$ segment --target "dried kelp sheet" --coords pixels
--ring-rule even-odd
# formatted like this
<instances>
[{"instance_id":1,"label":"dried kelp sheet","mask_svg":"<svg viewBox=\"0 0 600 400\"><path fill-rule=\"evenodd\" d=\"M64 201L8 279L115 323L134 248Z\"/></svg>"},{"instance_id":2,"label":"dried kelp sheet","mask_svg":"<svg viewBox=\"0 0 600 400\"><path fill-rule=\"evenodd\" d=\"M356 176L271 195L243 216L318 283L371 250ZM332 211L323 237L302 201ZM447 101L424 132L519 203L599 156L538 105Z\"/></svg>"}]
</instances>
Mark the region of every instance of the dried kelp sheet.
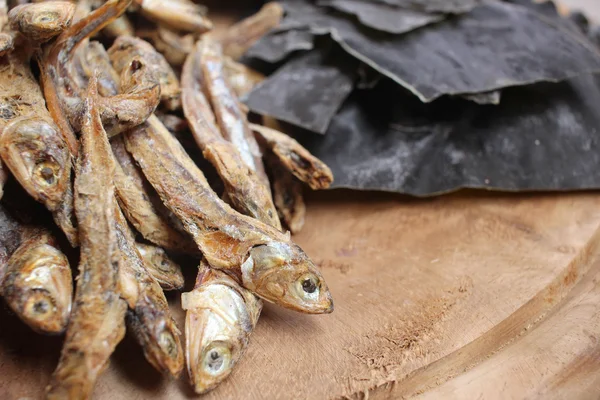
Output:
<instances>
[{"instance_id":1,"label":"dried kelp sheet","mask_svg":"<svg viewBox=\"0 0 600 400\"><path fill-rule=\"evenodd\" d=\"M294 52L304 50L312 50L314 46L314 36L308 27L293 29L281 31L275 31L265 36L260 40L246 52L245 57L257 59L275 64L283 60Z\"/></svg>"},{"instance_id":2,"label":"dried kelp sheet","mask_svg":"<svg viewBox=\"0 0 600 400\"><path fill-rule=\"evenodd\" d=\"M497 106L481 106L459 99L444 98L430 104L423 104L408 93L398 93L399 88L389 83L369 91L356 91L333 120L326 135L302 134L298 137L310 151L329 165L335 177L333 187L399 192L419 196L433 195L463 188L484 188L510 191L600 189L600 76L584 75L561 83L543 83L504 90L502 103Z\"/></svg>"},{"instance_id":3,"label":"dried kelp sheet","mask_svg":"<svg viewBox=\"0 0 600 400\"><path fill-rule=\"evenodd\" d=\"M432 12L453 13L457 14L467 12L471 10L483 1L479 0L371 0L372 2L386 4L428 12Z\"/></svg>"},{"instance_id":4,"label":"dried kelp sheet","mask_svg":"<svg viewBox=\"0 0 600 400\"><path fill-rule=\"evenodd\" d=\"M434 13L404 8L388 4L374 2L371 0L321 0L316 3L320 6L326 6L332 8L341 12L356 16L360 23L370 28L381 31L394 34L402 34L429 24L443 20L446 16L441 13Z\"/></svg>"},{"instance_id":5,"label":"dried kelp sheet","mask_svg":"<svg viewBox=\"0 0 600 400\"><path fill-rule=\"evenodd\" d=\"M297 0L284 3L287 14L283 24L309 25L315 34L330 34L348 52L411 91L426 103L446 94L455 95L488 92L507 87L529 84L541 81L557 82L583 73L600 70L600 53L588 39L554 19L532 9L511 3L495 2L486 3L477 7L470 12L413 31L403 35L389 35L362 27L347 18L329 13L326 8L316 6L306 1Z\"/></svg>"},{"instance_id":6,"label":"dried kelp sheet","mask_svg":"<svg viewBox=\"0 0 600 400\"><path fill-rule=\"evenodd\" d=\"M298 56L278 70L266 80L249 93L245 102L252 111L275 118L318 133L324 133L327 129L331 120L354 87L358 62L335 46L327 49L320 48Z\"/></svg>"}]
</instances>

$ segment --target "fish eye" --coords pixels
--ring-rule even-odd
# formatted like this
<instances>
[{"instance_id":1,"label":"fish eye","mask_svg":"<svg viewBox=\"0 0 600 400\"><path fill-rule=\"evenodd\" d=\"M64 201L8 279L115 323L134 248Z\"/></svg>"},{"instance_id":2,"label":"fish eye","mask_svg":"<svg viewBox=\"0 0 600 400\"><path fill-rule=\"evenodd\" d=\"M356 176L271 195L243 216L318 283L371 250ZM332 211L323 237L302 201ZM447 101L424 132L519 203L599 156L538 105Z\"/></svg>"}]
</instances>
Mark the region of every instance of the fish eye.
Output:
<instances>
[{"instance_id":1,"label":"fish eye","mask_svg":"<svg viewBox=\"0 0 600 400\"><path fill-rule=\"evenodd\" d=\"M35 166L34 173L34 177L37 177L39 181L44 184L50 186L55 184L57 180L56 177L57 174L55 168L57 167L51 163L47 162L43 162Z\"/></svg>"},{"instance_id":2,"label":"fish eye","mask_svg":"<svg viewBox=\"0 0 600 400\"><path fill-rule=\"evenodd\" d=\"M46 13L42 13L35 18L35 22L38 23L46 23L55 20L57 16L56 15L55 13L49 12L44 12Z\"/></svg>"},{"instance_id":3,"label":"fish eye","mask_svg":"<svg viewBox=\"0 0 600 400\"><path fill-rule=\"evenodd\" d=\"M303 297L310 300L314 300L318 299L319 295L319 281L315 275L311 274L307 274L302 276L297 282L301 290L301 293Z\"/></svg>"},{"instance_id":4,"label":"fish eye","mask_svg":"<svg viewBox=\"0 0 600 400\"><path fill-rule=\"evenodd\" d=\"M317 289L317 287L314 281L310 278L306 278L302 283L302 287L305 292L310 294L314 293Z\"/></svg>"},{"instance_id":5,"label":"fish eye","mask_svg":"<svg viewBox=\"0 0 600 400\"><path fill-rule=\"evenodd\" d=\"M231 358L231 353L228 348L219 346L220 347L214 347L207 351L204 357L203 363L205 371L212 375L218 375L227 369L229 365Z\"/></svg>"}]
</instances>

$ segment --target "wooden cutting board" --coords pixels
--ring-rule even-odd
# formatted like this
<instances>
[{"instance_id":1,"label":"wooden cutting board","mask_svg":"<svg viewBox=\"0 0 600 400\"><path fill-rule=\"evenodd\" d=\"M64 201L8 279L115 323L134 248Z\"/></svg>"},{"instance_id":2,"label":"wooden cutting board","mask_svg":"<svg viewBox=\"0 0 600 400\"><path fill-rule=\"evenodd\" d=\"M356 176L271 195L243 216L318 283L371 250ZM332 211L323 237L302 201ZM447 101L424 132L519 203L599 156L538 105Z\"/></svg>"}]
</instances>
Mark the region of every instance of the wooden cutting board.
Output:
<instances>
[{"instance_id":1,"label":"wooden cutting board","mask_svg":"<svg viewBox=\"0 0 600 400\"><path fill-rule=\"evenodd\" d=\"M231 378L205 399L296 399L436 398L484 399L529 398L600 399L600 232L600 194L512 195L465 193L428 200L414 200L392 195L359 194L350 192L329 192L311 196L306 228L295 240L320 264L335 299L335 313L325 316L305 316L267 305L254 334L248 352ZM0 312L0 399L40 398L57 360L61 338L38 337L5 310ZM135 342L128 337L118 348L109 368L96 385L96 400L183 399L194 397L184 377L179 381L164 380L145 361ZM184 326L177 295L171 297L179 325ZM186 265L193 278L194 265Z\"/></svg>"}]
</instances>

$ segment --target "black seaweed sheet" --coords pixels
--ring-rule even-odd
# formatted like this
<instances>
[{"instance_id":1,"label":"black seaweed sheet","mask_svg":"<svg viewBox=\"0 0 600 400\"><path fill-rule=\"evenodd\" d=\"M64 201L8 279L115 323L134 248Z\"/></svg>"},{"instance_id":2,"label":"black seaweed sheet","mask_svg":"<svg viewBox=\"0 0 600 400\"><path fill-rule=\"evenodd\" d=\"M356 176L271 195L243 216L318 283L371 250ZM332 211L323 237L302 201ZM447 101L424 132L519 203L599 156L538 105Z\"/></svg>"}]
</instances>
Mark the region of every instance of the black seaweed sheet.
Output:
<instances>
[{"instance_id":1,"label":"black seaweed sheet","mask_svg":"<svg viewBox=\"0 0 600 400\"><path fill-rule=\"evenodd\" d=\"M480 106L463 100L446 98L427 105L388 82L374 90L354 92L333 120L326 135L301 134L298 138L310 151L329 165L335 176L333 187L397 192L420 196L434 195L462 188L483 188L510 191L600 189L600 76L585 75L560 83L543 83L504 90L502 103L497 106Z\"/></svg>"},{"instance_id":2,"label":"black seaweed sheet","mask_svg":"<svg viewBox=\"0 0 600 400\"><path fill-rule=\"evenodd\" d=\"M304 50L310 50L314 48L314 36L308 27L303 28L299 28L281 31L282 30L275 31L263 37L246 52L245 57L257 59L275 64L285 59L293 52Z\"/></svg>"},{"instance_id":3,"label":"black seaweed sheet","mask_svg":"<svg viewBox=\"0 0 600 400\"><path fill-rule=\"evenodd\" d=\"M327 12L325 8L316 6L306 1L297 0L284 3L287 14L284 24L309 25L315 34L330 34L348 52L411 91L423 101L428 102L446 94L455 95L488 92L507 87L529 84L541 81L557 82L583 73L600 70L600 53L589 40L564 24L542 13L516 4L496 2L481 5L466 14L424 27L403 35L389 35L362 27L348 19Z\"/></svg>"},{"instance_id":4,"label":"black seaweed sheet","mask_svg":"<svg viewBox=\"0 0 600 400\"><path fill-rule=\"evenodd\" d=\"M483 1L479 0L370 0L376 3L380 3L429 12L434 12L453 13L457 14L467 12L471 10Z\"/></svg>"},{"instance_id":5,"label":"black seaweed sheet","mask_svg":"<svg viewBox=\"0 0 600 400\"><path fill-rule=\"evenodd\" d=\"M320 48L298 56L287 63L249 93L245 101L249 108L254 112L272 117L318 133L324 133L327 129L331 120L347 97L352 91L359 63L336 46L328 49Z\"/></svg>"},{"instance_id":6,"label":"black seaweed sheet","mask_svg":"<svg viewBox=\"0 0 600 400\"><path fill-rule=\"evenodd\" d=\"M360 23L368 27L376 30L394 34L402 34L429 24L441 21L445 18L445 14L427 12L404 8L382 3L373 2L372 0L320 0L317 4L321 6L325 6L330 7L341 12L356 16Z\"/></svg>"}]
</instances>

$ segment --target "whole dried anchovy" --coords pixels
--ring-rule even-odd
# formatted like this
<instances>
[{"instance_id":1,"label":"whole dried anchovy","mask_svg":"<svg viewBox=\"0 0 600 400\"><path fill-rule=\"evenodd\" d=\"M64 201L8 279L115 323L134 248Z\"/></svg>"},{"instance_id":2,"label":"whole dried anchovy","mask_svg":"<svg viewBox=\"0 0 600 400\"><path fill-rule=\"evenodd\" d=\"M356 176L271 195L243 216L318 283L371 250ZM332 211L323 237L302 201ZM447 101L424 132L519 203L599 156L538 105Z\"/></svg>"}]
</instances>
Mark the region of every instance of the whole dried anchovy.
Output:
<instances>
[{"instance_id":1,"label":"whole dried anchovy","mask_svg":"<svg viewBox=\"0 0 600 400\"><path fill-rule=\"evenodd\" d=\"M73 284L69 263L66 257L57 247L56 240L48 230L41 228L27 227L24 231L20 245L7 262L5 278L2 282L2 293L6 302L21 320L37 332L51 334L59 334L65 330L70 317L72 300Z\"/></svg>"},{"instance_id":2,"label":"whole dried anchovy","mask_svg":"<svg viewBox=\"0 0 600 400\"><path fill-rule=\"evenodd\" d=\"M60 359L47 390L47 399L86 399L90 397L96 380L106 367L110 356L125 334L124 320L127 306L119 296L118 278L121 260L117 240L114 211L115 193L113 181L115 167L113 159L107 156L111 151L105 131L102 127L99 110L95 103L97 95L96 82L92 80L84 109L86 117L82 129L82 150L78 160L75 184L75 208L79 226L81 254L74 306Z\"/></svg>"},{"instance_id":3,"label":"whole dried anchovy","mask_svg":"<svg viewBox=\"0 0 600 400\"><path fill-rule=\"evenodd\" d=\"M263 299L295 310L310 313L332 312L333 304L329 291L319 271L302 250L290 241L289 236L258 221L235 212L219 198L181 146L159 121L150 122L136 128L126 135L127 147L165 203L182 221L186 229L194 238L203 255L211 267L223 270L233 275L245 287Z\"/></svg>"},{"instance_id":4,"label":"whole dried anchovy","mask_svg":"<svg viewBox=\"0 0 600 400\"><path fill-rule=\"evenodd\" d=\"M169 110L178 110L181 106L181 90L178 78L172 68L164 57L153 48L151 44L141 39L129 36L120 36L108 51L112 65L119 74L130 64L134 57L140 57L146 62L150 69L150 73L154 74L156 80L159 82L161 90L161 103Z\"/></svg>"},{"instance_id":5,"label":"whole dried anchovy","mask_svg":"<svg viewBox=\"0 0 600 400\"><path fill-rule=\"evenodd\" d=\"M144 243L136 242L136 247L141 257L148 272L160 285L163 290L167 291L183 289L184 284L184 278L180 266L168 256L166 252L160 247Z\"/></svg>"},{"instance_id":6,"label":"whole dried anchovy","mask_svg":"<svg viewBox=\"0 0 600 400\"><path fill-rule=\"evenodd\" d=\"M184 356L179 337L180 333L171 315L167 301L159 284L151 275L145 265L144 260L137 249L134 237L127 223L115 201L114 207L117 241L122 259L119 271L119 283L121 296L127 303L130 310L127 315L128 326L142 347L146 358L158 371L177 377L183 368Z\"/></svg>"},{"instance_id":7,"label":"whole dried anchovy","mask_svg":"<svg viewBox=\"0 0 600 400\"><path fill-rule=\"evenodd\" d=\"M155 22L174 30L198 33L199 34L204 33L212 29L213 25L205 16L206 12L206 8L194 3L189 0L170 0L167 2L160 0L134 0L140 7L141 14L147 18Z\"/></svg>"},{"instance_id":8,"label":"whole dried anchovy","mask_svg":"<svg viewBox=\"0 0 600 400\"><path fill-rule=\"evenodd\" d=\"M272 128L256 124L251 124L251 127L260 139L262 144L269 149L279 158L283 165L299 179L303 182L307 183L313 190L327 189L333 181L333 176L331 171L327 165L313 155L295 140L289 136Z\"/></svg>"},{"instance_id":9,"label":"whole dried anchovy","mask_svg":"<svg viewBox=\"0 0 600 400\"><path fill-rule=\"evenodd\" d=\"M271 220L275 226L278 220L268 187L261 173L254 173L261 170L255 167L258 152L258 161L262 164L258 147L255 151L246 144L248 150L241 154L236 148L237 146L224 139L225 132L229 133L228 137L246 143L246 132L242 121L238 120L231 121L240 128L232 132L223 130L223 135L217 126L210 106L203 92L203 83L209 79L203 77L206 69L202 65L203 48L208 45L202 40L197 43L196 50L188 57L182 73L182 96L184 112L196 141L202 150L204 155L215 167L225 186L231 202L246 214L261 220ZM228 96L230 106L237 112L234 117L239 116L238 100L233 93L220 93ZM227 110L222 108L221 121L228 123L224 120ZM229 125L224 128L230 129Z\"/></svg>"},{"instance_id":10,"label":"whole dried anchovy","mask_svg":"<svg viewBox=\"0 0 600 400\"><path fill-rule=\"evenodd\" d=\"M238 60L251 47L266 34L273 29L278 26L283 16L284 9L278 2L269 2L262 7L258 12L230 27L219 40L223 47L223 54L230 57L234 60Z\"/></svg>"},{"instance_id":11,"label":"whole dried anchovy","mask_svg":"<svg viewBox=\"0 0 600 400\"><path fill-rule=\"evenodd\" d=\"M235 365L244 353L249 341L249 337L257 322L262 308L262 302L249 292L239 287L238 283L225 273L214 269L210 269L206 262L201 262L195 288L192 292L182 294L182 307L186 312L186 356L189 374L197 394L208 392L230 375Z\"/></svg>"},{"instance_id":12,"label":"whole dried anchovy","mask_svg":"<svg viewBox=\"0 0 600 400\"><path fill-rule=\"evenodd\" d=\"M166 28L159 25L154 29L147 30L147 29L138 30L136 33L139 37L149 41L152 43L156 50L163 54L169 64L175 67L183 65L188 55L194 49L195 38L193 34L189 34L183 35Z\"/></svg>"},{"instance_id":13,"label":"whole dried anchovy","mask_svg":"<svg viewBox=\"0 0 600 400\"><path fill-rule=\"evenodd\" d=\"M30 51L25 43L21 43L18 49L6 56L8 62L0 65L0 80L6 83L0 86L0 153L5 163L19 182L32 197L41 202L53 213L55 220L73 246L77 245L77 230L74 225L73 216L73 196L71 182L71 159L64 138L58 130L45 106L44 96L30 69Z\"/></svg>"},{"instance_id":14,"label":"whole dried anchovy","mask_svg":"<svg viewBox=\"0 0 600 400\"><path fill-rule=\"evenodd\" d=\"M12 29L19 32L34 43L43 43L53 38L63 32L66 28L70 26L75 12L75 4L67 1L50 1L50 2L19 5L11 10L8 16L10 24Z\"/></svg>"}]
</instances>

